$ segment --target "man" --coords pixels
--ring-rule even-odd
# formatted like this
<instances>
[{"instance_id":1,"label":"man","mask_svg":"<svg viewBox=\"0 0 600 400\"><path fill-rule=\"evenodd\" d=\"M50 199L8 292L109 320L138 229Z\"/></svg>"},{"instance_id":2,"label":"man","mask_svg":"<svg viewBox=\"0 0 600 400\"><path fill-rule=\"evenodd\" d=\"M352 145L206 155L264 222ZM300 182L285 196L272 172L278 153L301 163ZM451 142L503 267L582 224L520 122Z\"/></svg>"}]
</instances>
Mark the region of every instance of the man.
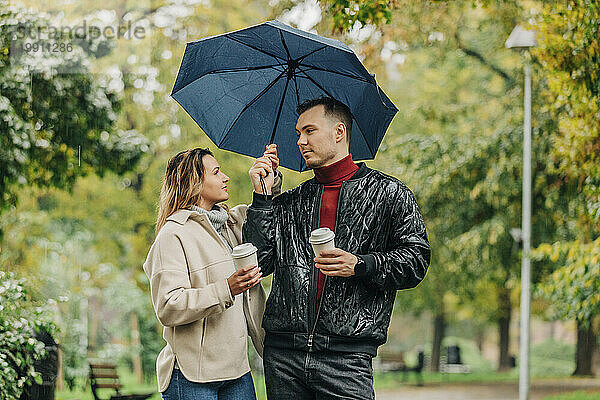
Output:
<instances>
[{"instance_id":1,"label":"man","mask_svg":"<svg viewBox=\"0 0 600 400\"><path fill-rule=\"evenodd\" d=\"M257 159L249 172L255 192L243 230L244 241L253 243L258 249L259 264L264 276L273 273L273 282L263 321L265 332L264 366L267 394L270 399L373 399L372 357L376 355L378 346L385 343L396 291L414 287L424 278L430 261L430 249L423 221L411 191L399 180L367 167L364 163L355 165L349 152L352 121L352 114L347 106L333 98L322 98L304 102L297 109L299 116L296 127L299 149L308 167L314 170L315 177L274 198L269 194L275 172L269 158L264 157ZM309 241L311 230L326 226L335 232L335 249L315 256ZM260 176L264 177L266 193L262 193Z\"/></svg>"}]
</instances>

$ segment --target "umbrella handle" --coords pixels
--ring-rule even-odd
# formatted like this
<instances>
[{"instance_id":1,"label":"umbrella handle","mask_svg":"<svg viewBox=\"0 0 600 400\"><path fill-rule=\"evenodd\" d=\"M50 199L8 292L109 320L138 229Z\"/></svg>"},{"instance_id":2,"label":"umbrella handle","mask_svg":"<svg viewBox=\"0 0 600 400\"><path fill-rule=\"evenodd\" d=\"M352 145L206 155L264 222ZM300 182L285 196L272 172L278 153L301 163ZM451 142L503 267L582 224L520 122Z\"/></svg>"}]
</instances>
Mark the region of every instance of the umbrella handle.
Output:
<instances>
[{"instance_id":1,"label":"umbrella handle","mask_svg":"<svg viewBox=\"0 0 600 400\"><path fill-rule=\"evenodd\" d=\"M263 194L263 195L267 195L266 191L266 187L262 176L259 176L260 180L261 187Z\"/></svg>"}]
</instances>

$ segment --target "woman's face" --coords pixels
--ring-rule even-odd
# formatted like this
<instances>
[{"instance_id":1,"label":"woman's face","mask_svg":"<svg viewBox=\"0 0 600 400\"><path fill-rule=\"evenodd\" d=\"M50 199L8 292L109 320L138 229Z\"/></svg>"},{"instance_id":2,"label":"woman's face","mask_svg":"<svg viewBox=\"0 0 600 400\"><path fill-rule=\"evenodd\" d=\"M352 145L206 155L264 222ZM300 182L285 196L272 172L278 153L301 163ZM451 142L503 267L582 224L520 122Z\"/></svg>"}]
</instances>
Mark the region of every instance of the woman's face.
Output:
<instances>
[{"instance_id":1,"label":"woman's face","mask_svg":"<svg viewBox=\"0 0 600 400\"><path fill-rule=\"evenodd\" d=\"M204 170L202 184L202 190L200 194L200 207L209 210L216 204L228 200L229 196L226 183L229 181L229 177L222 172L216 159L210 155L204 155L202 161Z\"/></svg>"}]
</instances>

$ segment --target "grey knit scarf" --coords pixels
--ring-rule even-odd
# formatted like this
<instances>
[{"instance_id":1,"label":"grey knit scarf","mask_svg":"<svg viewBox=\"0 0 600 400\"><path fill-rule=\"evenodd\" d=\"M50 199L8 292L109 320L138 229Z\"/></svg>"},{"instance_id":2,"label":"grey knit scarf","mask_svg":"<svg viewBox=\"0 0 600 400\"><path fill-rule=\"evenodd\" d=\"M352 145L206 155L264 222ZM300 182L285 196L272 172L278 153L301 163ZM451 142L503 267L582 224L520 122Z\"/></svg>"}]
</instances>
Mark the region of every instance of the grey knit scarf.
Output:
<instances>
[{"instance_id":1,"label":"grey knit scarf","mask_svg":"<svg viewBox=\"0 0 600 400\"><path fill-rule=\"evenodd\" d=\"M211 224L219 234L222 234L222 229L224 225L228 219L228 215L227 211L220 206L216 205L209 211L201 208L195 205L191 205L190 209L197 212L201 214L206 214Z\"/></svg>"}]
</instances>

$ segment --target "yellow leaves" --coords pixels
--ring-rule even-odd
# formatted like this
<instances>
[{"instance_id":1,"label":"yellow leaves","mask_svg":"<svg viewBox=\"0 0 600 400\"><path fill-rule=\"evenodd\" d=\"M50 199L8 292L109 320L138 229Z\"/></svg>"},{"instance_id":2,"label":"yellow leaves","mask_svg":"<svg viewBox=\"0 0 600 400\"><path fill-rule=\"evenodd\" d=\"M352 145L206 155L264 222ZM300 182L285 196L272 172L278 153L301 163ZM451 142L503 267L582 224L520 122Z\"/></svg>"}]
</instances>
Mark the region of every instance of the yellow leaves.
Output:
<instances>
[{"instance_id":1,"label":"yellow leaves","mask_svg":"<svg viewBox=\"0 0 600 400\"><path fill-rule=\"evenodd\" d=\"M558 247L554 247L549 257L552 262L557 262L560 255L560 250Z\"/></svg>"},{"instance_id":2,"label":"yellow leaves","mask_svg":"<svg viewBox=\"0 0 600 400\"><path fill-rule=\"evenodd\" d=\"M577 253L579 249L578 242L574 242L574 245L568 248L567 257L567 259L571 260L575 259Z\"/></svg>"},{"instance_id":3,"label":"yellow leaves","mask_svg":"<svg viewBox=\"0 0 600 400\"><path fill-rule=\"evenodd\" d=\"M489 235L488 242L491 245L493 245L497 243L498 236L498 232L494 229L492 228Z\"/></svg>"},{"instance_id":4,"label":"yellow leaves","mask_svg":"<svg viewBox=\"0 0 600 400\"><path fill-rule=\"evenodd\" d=\"M473 200L477 198L481 192L481 185L475 185L471 191L470 192L470 199Z\"/></svg>"},{"instance_id":5,"label":"yellow leaves","mask_svg":"<svg viewBox=\"0 0 600 400\"><path fill-rule=\"evenodd\" d=\"M544 243L545 244L541 244L536 250L547 255L551 254L552 250L552 246L550 244Z\"/></svg>"}]
</instances>

